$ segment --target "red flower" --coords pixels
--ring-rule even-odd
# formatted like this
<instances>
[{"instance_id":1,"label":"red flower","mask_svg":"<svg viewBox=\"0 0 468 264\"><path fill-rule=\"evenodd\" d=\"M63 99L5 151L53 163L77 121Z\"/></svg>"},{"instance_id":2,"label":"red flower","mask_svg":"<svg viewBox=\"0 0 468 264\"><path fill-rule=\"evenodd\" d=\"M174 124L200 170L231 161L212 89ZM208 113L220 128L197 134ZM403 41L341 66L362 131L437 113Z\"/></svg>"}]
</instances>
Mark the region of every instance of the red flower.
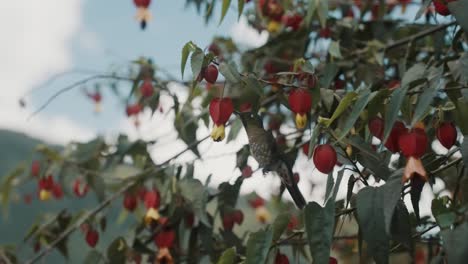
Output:
<instances>
[{"instance_id":1,"label":"red flower","mask_svg":"<svg viewBox=\"0 0 468 264\"><path fill-rule=\"evenodd\" d=\"M154 93L154 88L151 79L147 79L149 80L145 80L140 87L140 91L142 95L142 96L147 98L152 96Z\"/></svg>"},{"instance_id":2,"label":"red flower","mask_svg":"<svg viewBox=\"0 0 468 264\"><path fill-rule=\"evenodd\" d=\"M295 89L290 92L288 100L292 111L296 114L296 125L299 129L303 129L307 122L307 113L310 112L312 105L312 98L308 91L302 89Z\"/></svg>"},{"instance_id":3,"label":"red flower","mask_svg":"<svg viewBox=\"0 0 468 264\"><path fill-rule=\"evenodd\" d=\"M380 139L382 139L384 130L384 122L382 118L378 117L373 117L375 118L370 119L368 123L368 127L371 134L376 137Z\"/></svg>"},{"instance_id":4,"label":"red flower","mask_svg":"<svg viewBox=\"0 0 468 264\"><path fill-rule=\"evenodd\" d=\"M171 229L167 230L164 230L155 235L154 240L154 241L158 248L169 248L173 246L175 239L175 232Z\"/></svg>"},{"instance_id":5,"label":"red flower","mask_svg":"<svg viewBox=\"0 0 468 264\"><path fill-rule=\"evenodd\" d=\"M329 27L324 27L326 28L322 28L319 32L319 37L327 39L331 37L331 31Z\"/></svg>"},{"instance_id":6,"label":"red flower","mask_svg":"<svg viewBox=\"0 0 468 264\"><path fill-rule=\"evenodd\" d=\"M128 193L124 196L123 204L124 208L129 211L132 212L136 209L137 205L137 198L134 194Z\"/></svg>"},{"instance_id":7,"label":"red flower","mask_svg":"<svg viewBox=\"0 0 468 264\"><path fill-rule=\"evenodd\" d=\"M454 1L455 0L449 0L445 1L441 0L434 0L433 2L434 8L435 6L435 11L439 14L443 16L447 16L451 14L450 10L449 10L447 5L446 3Z\"/></svg>"},{"instance_id":8,"label":"red flower","mask_svg":"<svg viewBox=\"0 0 468 264\"><path fill-rule=\"evenodd\" d=\"M227 98L220 98L218 97L213 99L210 103L209 109L210 115L215 125L212 131L211 136L214 141L220 141L224 139L225 135L225 124L229 119L234 110L233 105L231 98L225 97Z\"/></svg>"},{"instance_id":9,"label":"red flower","mask_svg":"<svg viewBox=\"0 0 468 264\"><path fill-rule=\"evenodd\" d=\"M73 187L73 191L77 197L84 197L87 193L89 190L89 185L87 184L82 184L80 179L76 179L74 182Z\"/></svg>"},{"instance_id":10,"label":"red flower","mask_svg":"<svg viewBox=\"0 0 468 264\"><path fill-rule=\"evenodd\" d=\"M150 5L151 1L152 0L133 0L133 1L135 5L135 6L140 7L146 8Z\"/></svg>"},{"instance_id":11,"label":"red flower","mask_svg":"<svg viewBox=\"0 0 468 264\"><path fill-rule=\"evenodd\" d=\"M218 75L218 70L216 66L212 64L210 64L207 68L203 70L203 76L206 81L211 84L213 84L216 82Z\"/></svg>"},{"instance_id":12,"label":"red flower","mask_svg":"<svg viewBox=\"0 0 468 264\"><path fill-rule=\"evenodd\" d=\"M293 14L295 15L283 15L282 19L282 23L287 27L289 27L294 31L295 31L299 29L303 19L301 15L297 14Z\"/></svg>"},{"instance_id":13,"label":"red flower","mask_svg":"<svg viewBox=\"0 0 468 264\"><path fill-rule=\"evenodd\" d=\"M229 231L233 229L234 224L234 220L232 215L228 214L225 214L223 217L222 222L224 230L225 230Z\"/></svg>"},{"instance_id":14,"label":"red flower","mask_svg":"<svg viewBox=\"0 0 468 264\"><path fill-rule=\"evenodd\" d=\"M141 112L142 108L142 107L139 103L135 103L137 104L129 105L126 107L126 112L127 116L137 115L137 114Z\"/></svg>"},{"instance_id":15,"label":"red flower","mask_svg":"<svg viewBox=\"0 0 468 264\"><path fill-rule=\"evenodd\" d=\"M63 198L64 193L63 192L61 185L57 183L55 183L52 190L53 195L56 199L60 199Z\"/></svg>"},{"instance_id":16,"label":"red flower","mask_svg":"<svg viewBox=\"0 0 468 264\"><path fill-rule=\"evenodd\" d=\"M333 257L329 257L329 264L338 264L338 263L337 259Z\"/></svg>"},{"instance_id":17,"label":"red flower","mask_svg":"<svg viewBox=\"0 0 468 264\"><path fill-rule=\"evenodd\" d=\"M326 174L330 173L334 168L337 162L337 156L336 152L333 147L329 144L324 144L322 145L316 146L315 151L314 149L313 160L314 164L319 171Z\"/></svg>"},{"instance_id":18,"label":"red flower","mask_svg":"<svg viewBox=\"0 0 468 264\"><path fill-rule=\"evenodd\" d=\"M253 172L251 167L248 165L246 165L242 170L242 177L246 178L250 178L251 177Z\"/></svg>"},{"instance_id":19,"label":"red flower","mask_svg":"<svg viewBox=\"0 0 468 264\"><path fill-rule=\"evenodd\" d=\"M275 264L289 264L289 261L287 256L278 252L275 258Z\"/></svg>"},{"instance_id":20,"label":"red flower","mask_svg":"<svg viewBox=\"0 0 468 264\"><path fill-rule=\"evenodd\" d=\"M244 215L242 211L240 210L237 210L233 211L232 215L233 221L239 225L241 225L244 219Z\"/></svg>"},{"instance_id":21,"label":"red flower","mask_svg":"<svg viewBox=\"0 0 468 264\"><path fill-rule=\"evenodd\" d=\"M258 196L252 200L249 201L249 204L252 206L250 207L257 208L263 206L264 206L265 202L264 199Z\"/></svg>"},{"instance_id":22,"label":"red flower","mask_svg":"<svg viewBox=\"0 0 468 264\"><path fill-rule=\"evenodd\" d=\"M96 230L92 229L89 229L86 234L86 238L85 238L88 245L92 248L94 248L98 242L99 240L99 234Z\"/></svg>"},{"instance_id":23,"label":"red flower","mask_svg":"<svg viewBox=\"0 0 468 264\"><path fill-rule=\"evenodd\" d=\"M453 123L449 122L444 122L438 127L436 132L437 138L440 142L445 148L449 149L456 143L457 137L457 132L456 128Z\"/></svg>"},{"instance_id":24,"label":"red flower","mask_svg":"<svg viewBox=\"0 0 468 264\"><path fill-rule=\"evenodd\" d=\"M144 202L145 206L147 209L152 208L159 208L160 204L160 195L158 191L157 190L153 190L151 191L147 191L145 195Z\"/></svg>"},{"instance_id":25,"label":"red flower","mask_svg":"<svg viewBox=\"0 0 468 264\"><path fill-rule=\"evenodd\" d=\"M31 165L31 175L35 177L38 177L40 173L40 162L38 160L34 160Z\"/></svg>"},{"instance_id":26,"label":"red flower","mask_svg":"<svg viewBox=\"0 0 468 264\"><path fill-rule=\"evenodd\" d=\"M398 144L400 149L402 153L405 157L409 157L420 158L426 151L428 142L428 138L424 130L420 128L416 128L408 132L404 133L399 137Z\"/></svg>"},{"instance_id":27,"label":"red flower","mask_svg":"<svg viewBox=\"0 0 468 264\"><path fill-rule=\"evenodd\" d=\"M404 124L400 121L396 121L393 127L387 140L384 145L389 150L393 153L395 153L399 151L399 143L398 145L399 138L403 133L407 132L407 129Z\"/></svg>"}]
</instances>

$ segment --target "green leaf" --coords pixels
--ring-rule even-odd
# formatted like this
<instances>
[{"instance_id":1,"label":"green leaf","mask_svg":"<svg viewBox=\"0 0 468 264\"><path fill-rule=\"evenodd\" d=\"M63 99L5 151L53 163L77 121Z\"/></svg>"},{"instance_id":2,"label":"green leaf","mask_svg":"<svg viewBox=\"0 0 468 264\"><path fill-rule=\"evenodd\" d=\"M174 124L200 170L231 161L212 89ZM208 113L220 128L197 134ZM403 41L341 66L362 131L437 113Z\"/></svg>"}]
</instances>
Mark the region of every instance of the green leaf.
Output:
<instances>
[{"instance_id":1,"label":"green leaf","mask_svg":"<svg viewBox=\"0 0 468 264\"><path fill-rule=\"evenodd\" d=\"M342 54L341 54L339 41L332 41L329 46L329 48L328 52L332 57L337 58L342 58Z\"/></svg>"},{"instance_id":2,"label":"green leaf","mask_svg":"<svg viewBox=\"0 0 468 264\"><path fill-rule=\"evenodd\" d=\"M204 58L205 60L205 55L201 49L196 49L193 53L191 57L191 66L193 77L195 80L197 78L201 71L203 66Z\"/></svg>"},{"instance_id":3,"label":"green leaf","mask_svg":"<svg viewBox=\"0 0 468 264\"><path fill-rule=\"evenodd\" d=\"M36 147L36 151L42 154L52 161L61 161L62 159L61 155L55 150L45 145L41 144Z\"/></svg>"},{"instance_id":4,"label":"green leaf","mask_svg":"<svg viewBox=\"0 0 468 264\"><path fill-rule=\"evenodd\" d=\"M77 163L82 164L86 163L94 159L99 156L100 152L105 149L105 143L103 138L99 137L96 138L86 143L77 143L76 146L76 150L74 151L73 156Z\"/></svg>"},{"instance_id":5,"label":"green leaf","mask_svg":"<svg viewBox=\"0 0 468 264\"><path fill-rule=\"evenodd\" d=\"M304 221L305 229L310 250L314 263L321 264L329 264L330 251L333 239L333 235L335 219L335 201L329 200L324 208L315 202L308 203L304 210Z\"/></svg>"},{"instance_id":6,"label":"green leaf","mask_svg":"<svg viewBox=\"0 0 468 264\"><path fill-rule=\"evenodd\" d=\"M263 88L264 86L253 76L249 76L251 75L241 78L246 85L247 87L248 88L252 90L257 94L261 96L263 95Z\"/></svg>"},{"instance_id":7,"label":"green leaf","mask_svg":"<svg viewBox=\"0 0 468 264\"><path fill-rule=\"evenodd\" d=\"M389 177L391 172L388 167L372 148L371 150L370 144L366 143L361 137L357 136L351 136L347 142L347 143L352 145L352 146L360 151L357 154L357 159L361 164L367 168L372 172L374 176L380 179L385 180Z\"/></svg>"},{"instance_id":8,"label":"green leaf","mask_svg":"<svg viewBox=\"0 0 468 264\"><path fill-rule=\"evenodd\" d=\"M326 202L329 198L332 192L334 184L333 171L329 173L327 177L326 189L325 196L325 200Z\"/></svg>"},{"instance_id":9,"label":"green leaf","mask_svg":"<svg viewBox=\"0 0 468 264\"><path fill-rule=\"evenodd\" d=\"M468 10L468 1L466 0L458 0L451 2L447 3L447 5L451 13L456 19L458 24L464 29L465 33L468 33L468 18L466 15L466 10ZM466 77L464 78L468 78L468 77Z\"/></svg>"},{"instance_id":10,"label":"green leaf","mask_svg":"<svg viewBox=\"0 0 468 264\"><path fill-rule=\"evenodd\" d=\"M282 213L277 216L272 225L273 229L273 241L275 241L279 239L286 229L290 221L290 213Z\"/></svg>"},{"instance_id":11,"label":"green leaf","mask_svg":"<svg viewBox=\"0 0 468 264\"><path fill-rule=\"evenodd\" d=\"M403 201L400 199L397 204L392 220L391 228L392 240L400 242L404 246L409 249L409 252L413 252L414 245L412 235L412 230L409 213Z\"/></svg>"},{"instance_id":12,"label":"green leaf","mask_svg":"<svg viewBox=\"0 0 468 264\"><path fill-rule=\"evenodd\" d=\"M267 259L268 254L270 247L272 243L273 233L270 227L261 230L250 234L247 244L245 264L255 264L264 263Z\"/></svg>"},{"instance_id":13,"label":"green leaf","mask_svg":"<svg viewBox=\"0 0 468 264\"><path fill-rule=\"evenodd\" d=\"M418 20L425 12L426 14L427 9L432 2L432 0L423 0L423 4L420 7L415 16L415 20Z\"/></svg>"},{"instance_id":14,"label":"green leaf","mask_svg":"<svg viewBox=\"0 0 468 264\"><path fill-rule=\"evenodd\" d=\"M231 0L223 0L222 7L221 16L220 20L219 25L221 24L225 16L226 15L231 3Z\"/></svg>"},{"instance_id":15,"label":"green leaf","mask_svg":"<svg viewBox=\"0 0 468 264\"><path fill-rule=\"evenodd\" d=\"M240 119L235 119L232 123L230 127L230 130L228 134L226 143L228 143L237 138L237 136L239 133L242 127L242 123Z\"/></svg>"},{"instance_id":16,"label":"green leaf","mask_svg":"<svg viewBox=\"0 0 468 264\"><path fill-rule=\"evenodd\" d=\"M336 183L334 188L333 193L331 198L335 201L339 190L339 188L341 184L342 179L344 174L344 170L342 170L338 172L337 177Z\"/></svg>"},{"instance_id":17,"label":"green leaf","mask_svg":"<svg viewBox=\"0 0 468 264\"><path fill-rule=\"evenodd\" d=\"M110 264L111 263L120 263L125 264L126 262L126 252L128 247L124 238L122 237L118 237L111 243L107 249L107 258Z\"/></svg>"},{"instance_id":18,"label":"green leaf","mask_svg":"<svg viewBox=\"0 0 468 264\"><path fill-rule=\"evenodd\" d=\"M238 18L239 20L243 12L245 1L246 0L238 0Z\"/></svg>"},{"instance_id":19,"label":"green leaf","mask_svg":"<svg viewBox=\"0 0 468 264\"><path fill-rule=\"evenodd\" d=\"M451 211L448 207L447 205L449 201L448 197L440 197L432 200L432 204L431 209L435 219L440 228L443 229L450 228L448 227L452 226L456 219L456 215L455 212Z\"/></svg>"},{"instance_id":20,"label":"green leaf","mask_svg":"<svg viewBox=\"0 0 468 264\"><path fill-rule=\"evenodd\" d=\"M468 223L464 222L452 230L447 230L441 231L441 234L444 248L447 254L447 263L461 264L465 263L468 258L468 240L466 239L468 236Z\"/></svg>"},{"instance_id":21,"label":"green leaf","mask_svg":"<svg viewBox=\"0 0 468 264\"><path fill-rule=\"evenodd\" d=\"M464 165L465 169L468 169L468 135L464 135L463 141L460 147L460 152L461 152Z\"/></svg>"},{"instance_id":22,"label":"green leaf","mask_svg":"<svg viewBox=\"0 0 468 264\"><path fill-rule=\"evenodd\" d=\"M324 68L323 73L323 77L319 79L322 88L329 88L330 85L335 78L339 70L339 67L334 63L327 63ZM313 2L315 1L310 1Z\"/></svg>"},{"instance_id":23,"label":"green leaf","mask_svg":"<svg viewBox=\"0 0 468 264\"><path fill-rule=\"evenodd\" d=\"M181 61L181 69L182 79L184 74L186 64L189 54L195 50L196 46L192 41L188 41L184 46L182 50Z\"/></svg>"},{"instance_id":24,"label":"green leaf","mask_svg":"<svg viewBox=\"0 0 468 264\"><path fill-rule=\"evenodd\" d=\"M0 199L2 207L3 215L6 218L8 215L8 211L10 198L10 194L14 184L14 180L25 172L26 168L26 164L22 163L21 163L13 170L7 175L3 177L3 182L1 186L0 187Z\"/></svg>"},{"instance_id":25,"label":"green leaf","mask_svg":"<svg viewBox=\"0 0 468 264\"><path fill-rule=\"evenodd\" d=\"M437 90L441 87L442 83L443 70L443 66L436 68L431 68L429 72L429 85L418 98L418 102L414 111L414 115L411 124L412 127L418 122L422 119L427 110L430 106L433 99L437 95Z\"/></svg>"},{"instance_id":26,"label":"green leaf","mask_svg":"<svg viewBox=\"0 0 468 264\"><path fill-rule=\"evenodd\" d=\"M386 234L389 235L391 234L390 230L391 230L392 219L394 215L395 208L400 200L401 195L401 191L403 187L401 181L401 179L403 172L401 169L394 172L383 186L378 187L379 195L382 195L384 203L382 204L384 220Z\"/></svg>"},{"instance_id":27,"label":"green leaf","mask_svg":"<svg viewBox=\"0 0 468 264\"><path fill-rule=\"evenodd\" d=\"M105 192L106 189L105 186L104 180L102 176L98 176L89 174L87 174L86 178L88 183L93 191L94 191L97 197L99 202L100 202L104 201L106 197Z\"/></svg>"},{"instance_id":28,"label":"green leaf","mask_svg":"<svg viewBox=\"0 0 468 264\"><path fill-rule=\"evenodd\" d=\"M328 0L321 0L317 1L313 1L317 3L318 3L318 17L322 28L324 28L327 26L328 8Z\"/></svg>"},{"instance_id":29,"label":"green leaf","mask_svg":"<svg viewBox=\"0 0 468 264\"><path fill-rule=\"evenodd\" d=\"M235 183L233 184L228 183L230 182L224 182L220 184L218 188L219 192L218 199L218 205L221 210L226 207L235 208L238 198L241 185L243 181L242 177L238 177Z\"/></svg>"},{"instance_id":30,"label":"green leaf","mask_svg":"<svg viewBox=\"0 0 468 264\"><path fill-rule=\"evenodd\" d=\"M356 92L350 92L345 95L345 96L340 102L338 106L330 119L326 119L325 118L324 123L328 128L333 122L333 121L337 119L351 104L358 95Z\"/></svg>"},{"instance_id":31,"label":"green leaf","mask_svg":"<svg viewBox=\"0 0 468 264\"><path fill-rule=\"evenodd\" d=\"M357 214L357 218L360 230L362 232L363 238L367 243L368 252L372 255L376 263L389 263L388 256L389 258L389 242L390 238L385 229L385 220L383 206L385 201L381 189L370 187L366 187L357 194L356 202Z\"/></svg>"},{"instance_id":32,"label":"green leaf","mask_svg":"<svg viewBox=\"0 0 468 264\"><path fill-rule=\"evenodd\" d=\"M304 21L305 19L305 25L311 25L312 21L312 19L317 8L316 1L310 0L308 4L307 12Z\"/></svg>"},{"instance_id":33,"label":"green leaf","mask_svg":"<svg viewBox=\"0 0 468 264\"><path fill-rule=\"evenodd\" d=\"M384 133L382 142L386 142L400 111L402 104L410 85L413 81L421 79L425 77L425 65L419 62L409 69L404 75L401 83L401 87L395 91L394 91L392 96L388 105L387 112L385 118Z\"/></svg>"},{"instance_id":34,"label":"green leaf","mask_svg":"<svg viewBox=\"0 0 468 264\"><path fill-rule=\"evenodd\" d=\"M102 257L101 253L96 250L91 250L86 256L84 262L84 264L97 264L103 262L104 262L103 255Z\"/></svg>"},{"instance_id":35,"label":"green leaf","mask_svg":"<svg viewBox=\"0 0 468 264\"><path fill-rule=\"evenodd\" d=\"M230 63L222 62L219 66L219 72L224 76L226 80L232 83L237 83L241 81L241 77L239 73L235 64L234 62Z\"/></svg>"},{"instance_id":36,"label":"green leaf","mask_svg":"<svg viewBox=\"0 0 468 264\"><path fill-rule=\"evenodd\" d=\"M369 89L365 89L359 93L359 96L354 106L352 111L348 117L343 127L339 136L338 135L338 140L340 140L344 138L352 128L362 112L367 105L370 99L371 92Z\"/></svg>"},{"instance_id":37,"label":"green leaf","mask_svg":"<svg viewBox=\"0 0 468 264\"><path fill-rule=\"evenodd\" d=\"M313 131L311 137L309 141L309 151L307 154L308 159L310 159L312 157L314 149L315 149L316 142L320 133L321 129L321 125L319 124L317 124L313 129Z\"/></svg>"},{"instance_id":38,"label":"green leaf","mask_svg":"<svg viewBox=\"0 0 468 264\"><path fill-rule=\"evenodd\" d=\"M235 264L236 258L236 251L235 247L231 247L231 248L226 249L222 254L217 263L218 264Z\"/></svg>"},{"instance_id":39,"label":"green leaf","mask_svg":"<svg viewBox=\"0 0 468 264\"><path fill-rule=\"evenodd\" d=\"M195 179L183 179L178 182L180 193L184 197L192 208L196 216L199 218L201 222L210 227L210 223L207 216L206 211L206 205L208 198L208 194L203 185L199 180Z\"/></svg>"}]
</instances>

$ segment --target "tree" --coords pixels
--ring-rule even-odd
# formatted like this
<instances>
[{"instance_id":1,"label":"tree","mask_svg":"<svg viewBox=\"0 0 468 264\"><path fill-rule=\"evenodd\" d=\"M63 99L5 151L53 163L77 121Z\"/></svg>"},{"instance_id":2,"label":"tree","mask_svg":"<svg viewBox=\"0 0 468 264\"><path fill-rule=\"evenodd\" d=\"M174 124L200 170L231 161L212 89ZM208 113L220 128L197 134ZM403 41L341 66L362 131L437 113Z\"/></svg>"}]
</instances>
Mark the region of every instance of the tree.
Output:
<instances>
[{"instance_id":1,"label":"tree","mask_svg":"<svg viewBox=\"0 0 468 264\"><path fill-rule=\"evenodd\" d=\"M62 199L65 182L72 177L74 197L84 197L89 191L97 193L98 204L84 213L63 211L45 223L34 225L24 240L42 248L27 263L36 262L55 249L67 256L67 239L74 231L81 230L88 245L94 249L106 225L105 208L120 198L126 210L137 215L131 237L117 233L105 252L92 249L87 257L88 262L122 263L144 259L158 263L239 263L288 263L288 259L299 259L304 262L333 263L330 253L333 246L339 258L344 258L350 246L357 246L362 259L372 258L378 263L388 263L391 256L405 253L417 263L432 259L436 262L463 263L468 254L467 185L468 143L464 135L468 135L468 104L466 98L468 59L466 40L468 21L465 17L468 0L426 2L422 3L373 1L332 1L270 0L249 1L239 0L237 6L239 17L245 15L253 28L270 32L268 42L257 49L244 50L228 38L215 37L207 50L190 41L182 47L181 74L186 75L186 64L190 64L192 80L184 83L188 90L188 99L182 102L169 87L174 78L160 77L164 71L148 58L139 58L129 68L138 70L136 74L103 73L78 81L53 96L39 111L63 92L97 80L108 80L112 89L130 91L125 99L127 115L138 125L138 114L148 108L156 116L162 93L173 99L174 127L188 148L164 162L154 163L147 147L153 143L141 140L132 142L122 134L115 143L98 138L86 143L73 143L62 151L42 145L36 150L42 156L31 164L31 171L23 164L3 179L1 198L7 205L11 189L27 181L36 181L39 200ZM256 116L276 140L265 140L278 156L268 157L286 164L287 171L283 184L295 184L296 179L290 169L299 155L306 155L320 172L328 175L325 203L310 202L301 210L280 199L265 201L259 197L251 197L249 203L263 228L242 235L233 227L244 224L244 214L238 203L240 186L253 172L247 161L251 150L263 148L258 137L238 150L236 181L221 183L215 191L193 177L193 163L176 163L176 158L188 151L203 159L197 145L209 139L222 143L235 139L246 124L240 117L244 113ZM444 192L437 192L431 203L433 217L420 216L420 198L424 186L433 186L437 179L444 182ZM195 5L209 24L218 1L187 0L187 4ZM418 5L417 19L425 15L424 22L401 20L398 12L405 12L406 5ZM143 29L147 26L149 1L135 1ZM347 218L356 220L356 234L349 236L340 236L341 227ZM15 251L4 246L0 251L0 263L16 262ZM221 4L221 20L237 4L222 0ZM284 177L284 167L267 162L264 166ZM346 200L336 200L339 186L347 186ZM197 137L200 126L210 127L212 133L202 138ZM86 93L97 105L102 100L100 91ZM121 178L116 171L124 169L135 173ZM283 129L288 126L296 127L287 139ZM441 16L448 16L450 22L436 23ZM342 240L349 241L348 248L343 248ZM343 180L345 173L350 177L346 185ZM277 217L270 221L272 210ZM273 155L268 151L260 154Z\"/></svg>"}]
</instances>

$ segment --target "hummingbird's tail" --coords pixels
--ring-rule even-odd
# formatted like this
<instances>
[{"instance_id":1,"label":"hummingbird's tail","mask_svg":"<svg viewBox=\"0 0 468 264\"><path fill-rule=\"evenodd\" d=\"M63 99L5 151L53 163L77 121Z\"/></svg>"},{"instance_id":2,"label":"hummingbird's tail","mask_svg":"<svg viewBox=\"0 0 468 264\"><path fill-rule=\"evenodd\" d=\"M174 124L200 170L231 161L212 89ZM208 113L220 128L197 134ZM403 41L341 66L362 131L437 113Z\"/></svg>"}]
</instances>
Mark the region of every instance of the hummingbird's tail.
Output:
<instances>
[{"instance_id":1,"label":"hummingbird's tail","mask_svg":"<svg viewBox=\"0 0 468 264\"><path fill-rule=\"evenodd\" d=\"M285 162L281 162L281 164L277 170L276 171L279 175L283 184L286 188L290 194L294 202L299 209L305 208L306 202L294 179L294 178L291 167Z\"/></svg>"}]
</instances>

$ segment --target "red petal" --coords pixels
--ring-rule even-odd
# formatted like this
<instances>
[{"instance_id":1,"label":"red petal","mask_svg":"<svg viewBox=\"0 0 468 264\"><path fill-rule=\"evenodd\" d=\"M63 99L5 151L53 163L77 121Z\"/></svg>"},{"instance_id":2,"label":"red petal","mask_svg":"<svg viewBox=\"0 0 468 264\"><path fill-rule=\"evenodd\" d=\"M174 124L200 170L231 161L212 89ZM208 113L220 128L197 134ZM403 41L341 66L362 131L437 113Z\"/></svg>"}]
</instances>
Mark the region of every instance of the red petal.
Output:
<instances>
[{"instance_id":1,"label":"red petal","mask_svg":"<svg viewBox=\"0 0 468 264\"><path fill-rule=\"evenodd\" d=\"M295 89L290 92L288 101L292 111L295 113L304 114L310 112L312 104L312 99L310 93L308 92L304 89Z\"/></svg>"},{"instance_id":2,"label":"red petal","mask_svg":"<svg viewBox=\"0 0 468 264\"><path fill-rule=\"evenodd\" d=\"M216 125L222 125L226 123L233 112L234 108L233 109L233 104L231 98L225 97L227 98L221 98L223 99L217 97L217 98L212 99L209 108L210 115L213 121Z\"/></svg>"},{"instance_id":3,"label":"red petal","mask_svg":"<svg viewBox=\"0 0 468 264\"><path fill-rule=\"evenodd\" d=\"M455 126L450 122L443 122L445 123L441 124L437 130L436 135L437 133L437 138L440 142L445 148L449 149L456 143L457 137L457 131Z\"/></svg>"},{"instance_id":4,"label":"red petal","mask_svg":"<svg viewBox=\"0 0 468 264\"><path fill-rule=\"evenodd\" d=\"M172 230L164 230L156 234L156 235L154 239L156 245L160 248L169 248L173 246L175 239L175 232Z\"/></svg>"}]
</instances>

